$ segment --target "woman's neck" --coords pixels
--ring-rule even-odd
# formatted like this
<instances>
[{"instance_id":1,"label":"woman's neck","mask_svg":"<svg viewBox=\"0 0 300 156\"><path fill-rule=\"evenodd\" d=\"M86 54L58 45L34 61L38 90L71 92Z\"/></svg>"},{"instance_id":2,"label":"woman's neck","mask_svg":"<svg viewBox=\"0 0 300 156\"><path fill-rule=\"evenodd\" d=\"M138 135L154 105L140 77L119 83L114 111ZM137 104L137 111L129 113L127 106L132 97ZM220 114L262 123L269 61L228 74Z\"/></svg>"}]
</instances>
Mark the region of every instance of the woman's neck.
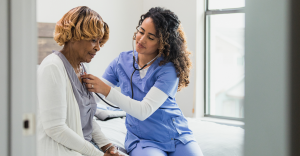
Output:
<instances>
[{"instance_id":1,"label":"woman's neck","mask_svg":"<svg viewBox=\"0 0 300 156\"><path fill-rule=\"evenodd\" d=\"M158 55L156 54L152 55L148 55L138 54L138 64L141 68L142 67L153 59ZM153 60L149 65L144 68L147 68L155 61Z\"/></svg>"},{"instance_id":2,"label":"woman's neck","mask_svg":"<svg viewBox=\"0 0 300 156\"><path fill-rule=\"evenodd\" d=\"M77 53L73 52L72 51L66 44L63 49L59 51L66 57L66 58L72 66L74 68L75 72L75 73L79 73L80 71L80 61L77 59L76 54Z\"/></svg>"}]
</instances>

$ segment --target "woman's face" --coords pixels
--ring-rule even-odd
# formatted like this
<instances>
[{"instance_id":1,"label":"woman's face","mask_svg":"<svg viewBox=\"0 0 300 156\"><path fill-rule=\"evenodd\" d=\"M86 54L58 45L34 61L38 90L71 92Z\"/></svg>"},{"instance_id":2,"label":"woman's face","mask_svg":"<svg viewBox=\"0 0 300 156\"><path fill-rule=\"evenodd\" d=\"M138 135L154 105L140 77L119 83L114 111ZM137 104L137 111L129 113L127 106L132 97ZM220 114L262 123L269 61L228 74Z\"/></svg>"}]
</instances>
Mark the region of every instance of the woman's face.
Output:
<instances>
[{"instance_id":1,"label":"woman's face","mask_svg":"<svg viewBox=\"0 0 300 156\"><path fill-rule=\"evenodd\" d=\"M75 54L76 55L76 59L81 62L87 62L87 63L91 62L92 59L100 49L100 39L93 39L91 40L84 40L76 41L73 43L72 50Z\"/></svg>"},{"instance_id":2,"label":"woman's face","mask_svg":"<svg viewBox=\"0 0 300 156\"><path fill-rule=\"evenodd\" d=\"M139 54L150 55L157 55L158 51L157 52L159 45L159 39L157 35L156 36L156 31L155 26L151 17L148 18L144 19L143 23L140 26L136 35L136 50Z\"/></svg>"}]
</instances>

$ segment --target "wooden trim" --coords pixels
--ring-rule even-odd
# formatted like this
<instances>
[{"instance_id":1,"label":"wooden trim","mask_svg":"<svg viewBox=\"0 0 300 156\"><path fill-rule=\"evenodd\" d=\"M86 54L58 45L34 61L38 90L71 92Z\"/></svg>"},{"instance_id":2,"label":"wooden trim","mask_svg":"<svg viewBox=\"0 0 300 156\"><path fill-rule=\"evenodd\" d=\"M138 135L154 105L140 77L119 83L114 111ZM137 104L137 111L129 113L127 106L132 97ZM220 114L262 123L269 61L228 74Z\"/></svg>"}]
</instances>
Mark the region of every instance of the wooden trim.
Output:
<instances>
[{"instance_id":1,"label":"wooden trim","mask_svg":"<svg viewBox=\"0 0 300 156\"><path fill-rule=\"evenodd\" d=\"M53 40L53 35L55 28L56 23L38 23L38 64L40 64L45 57L52 53L52 50L58 50L62 49L62 47L58 45L54 39Z\"/></svg>"},{"instance_id":2,"label":"wooden trim","mask_svg":"<svg viewBox=\"0 0 300 156\"><path fill-rule=\"evenodd\" d=\"M55 25L57 24L54 23L38 23L38 37L51 38L53 38L53 34L55 29Z\"/></svg>"}]
</instances>

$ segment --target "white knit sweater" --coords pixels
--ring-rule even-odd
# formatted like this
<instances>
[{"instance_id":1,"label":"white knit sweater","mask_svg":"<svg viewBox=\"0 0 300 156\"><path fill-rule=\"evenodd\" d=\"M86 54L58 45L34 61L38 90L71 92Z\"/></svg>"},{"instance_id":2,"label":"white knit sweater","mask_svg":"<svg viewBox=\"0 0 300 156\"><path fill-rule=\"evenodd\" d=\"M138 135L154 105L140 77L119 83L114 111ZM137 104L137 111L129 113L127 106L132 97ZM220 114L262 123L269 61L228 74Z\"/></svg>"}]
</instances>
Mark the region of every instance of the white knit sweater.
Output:
<instances>
[{"instance_id":1,"label":"white knit sweater","mask_svg":"<svg viewBox=\"0 0 300 156\"><path fill-rule=\"evenodd\" d=\"M104 154L97 149L89 142L84 139L82 131L79 108L73 92L71 84L63 63L59 57L55 54L51 54L45 58L38 69L38 81L37 85L38 91L37 136L37 156L80 156L84 155L91 156L101 156ZM93 139L98 146L101 147L109 143L109 140L105 137L97 123L93 120L93 131L92 135Z\"/></svg>"}]
</instances>

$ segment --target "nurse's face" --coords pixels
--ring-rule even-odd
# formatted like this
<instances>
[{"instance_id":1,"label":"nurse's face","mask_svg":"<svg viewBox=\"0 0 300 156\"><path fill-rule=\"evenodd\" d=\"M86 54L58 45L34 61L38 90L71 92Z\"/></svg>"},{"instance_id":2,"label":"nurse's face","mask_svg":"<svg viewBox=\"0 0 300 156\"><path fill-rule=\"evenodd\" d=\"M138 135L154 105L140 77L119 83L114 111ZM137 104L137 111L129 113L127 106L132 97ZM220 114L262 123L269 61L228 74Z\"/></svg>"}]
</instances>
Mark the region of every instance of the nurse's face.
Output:
<instances>
[{"instance_id":1,"label":"nurse's face","mask_svg":"<svg viewBox=\"0 0 300 156\"><path fill-rule=\"evenodd\" d=\"M136 35L136 50L139 54L150 55L148 56L153 56L158 54L159 40L159 39L156 34L156 30L152 19L150 17L145 19L144 20L142 24L138 30L138 32Z\"/></svg>"},{"instance_id":2,"label":"nurse's face","mask_svg":"<svg viewBox=\"0 0 300 156\"><path fill-rule=\"evenodd\" d=\"M90 40L85 40L75 41L72 47L72 50L76 56L76 60L80 62L87 62L87 63L91 62L92 59L100 49L100 39L94 39Z\"/></svg>"}]
</instances>

